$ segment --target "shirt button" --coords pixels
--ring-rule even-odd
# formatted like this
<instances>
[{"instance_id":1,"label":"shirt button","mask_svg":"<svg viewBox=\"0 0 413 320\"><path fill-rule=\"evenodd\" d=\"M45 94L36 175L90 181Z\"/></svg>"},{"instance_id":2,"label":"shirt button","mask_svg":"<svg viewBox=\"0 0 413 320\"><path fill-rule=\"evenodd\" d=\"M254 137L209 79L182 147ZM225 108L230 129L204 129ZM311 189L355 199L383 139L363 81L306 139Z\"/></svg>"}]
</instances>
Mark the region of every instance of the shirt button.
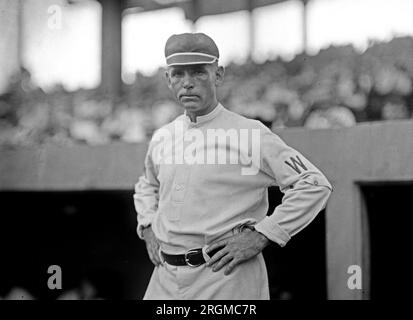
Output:
<instances>
[{"instance_id":1,"label":"shirt button","mask_svg":"<svg viewBox=\"0 0 413 320\"><path fill-rule=\"evenodd\" d=\"M319 184L317 180L314 180L314 185L317 186L319 185L317 184Z\"/></svg>"}]
</instances>

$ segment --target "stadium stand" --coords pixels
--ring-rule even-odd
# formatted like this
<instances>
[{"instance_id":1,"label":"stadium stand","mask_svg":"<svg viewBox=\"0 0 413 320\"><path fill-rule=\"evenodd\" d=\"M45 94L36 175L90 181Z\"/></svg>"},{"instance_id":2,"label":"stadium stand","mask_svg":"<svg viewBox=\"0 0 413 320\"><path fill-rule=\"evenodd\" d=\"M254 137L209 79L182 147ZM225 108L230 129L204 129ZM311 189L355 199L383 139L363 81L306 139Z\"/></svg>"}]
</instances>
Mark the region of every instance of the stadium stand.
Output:
<instances>
[{"instance_id":1,"label":"stadium stand","mask_svg":"<svg viewBox=\"0 0 413 320\"><path fill-rule=\"evenodd\" d=\"M371 43L367 50L361 53L355 50L352 46L332 47L322 50L316 56L298 55L291 61L277 59L260 64L248 60L243 65L229 64L226 69L226 80L219 93L220 99L227 108L251 118L258 119L273 129L288 127L324 128L347 127L367 121L407 119L412 117L413 105L413 91L412 87L413 73L413 37L399 37L387 42ZM69 92L61 85L57 85L47 93L32 83L29 71L23 70L11 78L9 88L0 97L0 144L13 146L52 143L62 145L81 143L98 146L113 141L138 142L147 140L155 130L182 112L171 96L164 80L164 70L160 69L153 76L147 76L137 73L133 84L123 86L123 94L115 100L105 95L98 89Z\"/></svg>"}]
</instances>

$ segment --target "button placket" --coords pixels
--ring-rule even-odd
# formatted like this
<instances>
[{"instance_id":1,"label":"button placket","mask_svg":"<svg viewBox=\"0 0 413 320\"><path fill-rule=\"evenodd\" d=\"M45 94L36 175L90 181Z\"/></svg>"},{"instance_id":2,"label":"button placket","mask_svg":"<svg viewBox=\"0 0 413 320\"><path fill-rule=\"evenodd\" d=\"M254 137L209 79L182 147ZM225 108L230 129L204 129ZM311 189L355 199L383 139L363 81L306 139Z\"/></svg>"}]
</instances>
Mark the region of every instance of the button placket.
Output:
<instances>
[{"instance_id":1,"label":"button placket","mask_svg":"<svg viewBox=\"0 0 413 320\"><path fill-rule=\"evenodd\" d=\"M172 200L175 202L183 202L185 197L186 185L189 177L190 171L187 165L178 165L176 171L174 185L172 193Z\"/></svg>"}]
</instances>

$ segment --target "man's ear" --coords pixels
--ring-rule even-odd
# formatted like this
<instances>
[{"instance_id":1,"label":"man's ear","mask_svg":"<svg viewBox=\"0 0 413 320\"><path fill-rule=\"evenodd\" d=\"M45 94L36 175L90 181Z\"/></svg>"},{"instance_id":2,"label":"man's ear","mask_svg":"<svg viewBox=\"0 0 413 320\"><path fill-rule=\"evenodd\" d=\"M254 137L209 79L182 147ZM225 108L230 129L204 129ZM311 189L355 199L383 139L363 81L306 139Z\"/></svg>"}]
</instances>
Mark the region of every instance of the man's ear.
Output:
<instances>
[{"instance_id":1,"label":"man's ear","mask_svg":"<svg viewBox=\"0 0 413 320\"><path fill-rule=\"evenodd\" d=\"M167 84L170 90L171 88L171 82L168 70L166 70L165 73L165 79L166 77Z\"/></svg>"},{"instance_id":2,"label":"man's ear","mask_svg":"<svg viewBox=\"0 0 413 320\"><path fill-rule=\"evenodd\" d=\"M220 86L223 82L224 78L225 70L223 66L218 66L216 70L216 77L215 84L216 86Z\"/></svg>"}]
</instances>

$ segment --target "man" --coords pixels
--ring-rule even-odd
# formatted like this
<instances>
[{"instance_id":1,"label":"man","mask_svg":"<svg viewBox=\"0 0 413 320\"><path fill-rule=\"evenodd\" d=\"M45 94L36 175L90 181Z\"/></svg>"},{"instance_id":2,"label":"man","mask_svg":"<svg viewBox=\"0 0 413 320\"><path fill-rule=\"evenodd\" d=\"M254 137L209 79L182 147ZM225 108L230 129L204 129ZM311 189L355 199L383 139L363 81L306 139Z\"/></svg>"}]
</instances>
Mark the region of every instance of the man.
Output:
<instances>
[{"instance_id":1,"label":"man","mask_svg":"<svg viewBox=\"0 0 413 320\"><path fill-rule=\"evenodd\" d=\"M287 145L275 134L258 121L249 119L225 109L217 100L216 89L223 82L224 68L218 65L219 51L214 41L204 33L172 35L166 42L165 53L167 67L166 79L170 89L184 110L184 114L160 129L152 137L145 160L144 173L135 186L134 202L138 217L138 236L146 242L148 254L155 268L143 299L269 299L269 288L265 264L261 251L272 242L283 247L291 237L308 225L325 206L331 192L331 186L323 174L301 154ZM284 194L282 202L271 216L266 216L268 208L267 187L277 185Z\"/></svg>"}]
</instances>

